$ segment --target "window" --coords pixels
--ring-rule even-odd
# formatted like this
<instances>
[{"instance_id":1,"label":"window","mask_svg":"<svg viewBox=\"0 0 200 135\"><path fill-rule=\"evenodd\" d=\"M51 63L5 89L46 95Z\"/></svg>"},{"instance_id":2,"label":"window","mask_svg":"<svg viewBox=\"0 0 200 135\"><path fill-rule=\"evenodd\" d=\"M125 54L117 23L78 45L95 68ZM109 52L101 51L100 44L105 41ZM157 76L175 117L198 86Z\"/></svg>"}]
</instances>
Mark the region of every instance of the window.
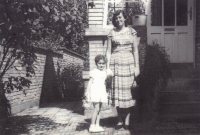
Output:
<instances>
[{"instance_id":1,"label":"window","mask_svg":"<svg viewBox=\"0 0 200 135\"><path fill-rule=\"evenodd\" d=\"M128 25L132 25L132 17L135 13L135 11L139 11L142 13L140 14L145 14L145 7L146 9L145 2L148 0L105 0L104 17L104 27L110 27L108 26L112 27L112 16L115 11L121 9L125 10L127 15L127 21Z\"/></svg>"},{"instance_id":2,"label":"window","mask_svg":"<svg viewBox=\"0 0 200 135\"><path fill-rule=\"evenodd\" d=\"M188 25L187 14L187 10L188 0L152 0L151 7L152 14L151 17L151 25L154 26L186 26Z\"/></svg>"}]
</instances>

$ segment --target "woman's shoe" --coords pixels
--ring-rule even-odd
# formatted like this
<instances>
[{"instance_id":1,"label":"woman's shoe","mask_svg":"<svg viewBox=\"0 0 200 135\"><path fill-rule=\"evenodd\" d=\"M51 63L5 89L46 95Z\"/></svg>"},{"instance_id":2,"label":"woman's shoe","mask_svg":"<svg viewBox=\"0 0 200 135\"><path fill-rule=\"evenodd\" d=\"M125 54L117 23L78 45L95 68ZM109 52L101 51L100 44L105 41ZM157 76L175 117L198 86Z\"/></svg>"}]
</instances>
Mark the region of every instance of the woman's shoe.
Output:
<instances>
[{"instance_id":1,"label":"woman's shoe","mask_svg":"<svg viewBox=\"0 0 200 135\"><path fill-rule=\"evenodd\" d=\"M130 125L124 125L124 129L129 130L130 130Z\"/></svg>"},{"instance_id":2,"label":"woman's shoe","mask_svg":"<svg viewBox=\"0 0 200 135\"><path fill-rule=\"evenodd\" d=\"M122 128L123 127L123 123L121 124L117 124L115 127L116 130L118 130Z\"/></svg>"}]
</instances>

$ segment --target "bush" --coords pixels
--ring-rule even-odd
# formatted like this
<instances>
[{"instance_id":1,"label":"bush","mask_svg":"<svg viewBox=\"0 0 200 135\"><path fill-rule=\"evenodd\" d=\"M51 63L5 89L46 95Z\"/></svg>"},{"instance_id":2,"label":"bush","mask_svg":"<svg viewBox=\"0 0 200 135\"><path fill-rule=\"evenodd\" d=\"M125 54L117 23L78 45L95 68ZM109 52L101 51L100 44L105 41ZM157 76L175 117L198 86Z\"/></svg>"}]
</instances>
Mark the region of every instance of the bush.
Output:
<instances>
[{"instance_id":1,"label":"bush","mask_svg":"<svg viewBox=\"0 0 200 135\"><path fill-rule=\"evenodd\" d=\"M164 90L167 86L169 78L172 76L172 71L170 65L170 58L166 51L165 47L162 46L154 42L152 45L146 45L144 63L140 66L143 67L140 74L136 79L137 83L139 86L139 99L143 105L142 111L146 112L148 111L144 111L145 108L150 110L149 114L153 115L153 119L157 119L159 115L160 103L160 99L159 97L160 91Z\"/></svg>"},{"instance_id":2,"label":"bush","mask_svg":"<svg viewBox=\"0 0 200 135\"><path fill-rule=\"evenodd\" d=\"M82 95L83 97L84 91L84 83L82 77L82 73L83 67L77 64L70 64L66 66L65 66L61 74L62 77L61 78L64 86L63 88L63 92L65 100L70 101L74 101L81 100Z\"/></svg>"}]
</instances>

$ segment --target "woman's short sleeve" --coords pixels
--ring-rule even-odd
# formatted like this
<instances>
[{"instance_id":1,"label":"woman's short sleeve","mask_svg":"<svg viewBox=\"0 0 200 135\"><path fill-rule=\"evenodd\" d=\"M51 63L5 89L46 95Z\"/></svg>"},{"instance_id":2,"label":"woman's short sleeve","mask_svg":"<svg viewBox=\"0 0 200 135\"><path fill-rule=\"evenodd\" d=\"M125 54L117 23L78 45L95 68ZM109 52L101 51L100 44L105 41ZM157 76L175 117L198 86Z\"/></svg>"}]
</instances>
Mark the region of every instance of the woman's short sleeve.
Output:
<instances>
[{"instance_id":1,"label":"woman's short sleeve","mask_svg":"<svg viewBox=\"0 0 200 135\"><path fill-rule=\"evenodd\" d=\"M112 29L107 36L109 38L107 39L112 39L113 35L112 37Z\"/></svg>"},{"instance_id":2,"label":"woman's short sleeve","mask_svg":"<svg viewBox=\"0 0 200 135\"><path fill-rule=\"evenodd\" d=\"M133 36L137 35L137 31L136 33L135 29L131 28L131 33Z\"/></svg>"}]
</instances>

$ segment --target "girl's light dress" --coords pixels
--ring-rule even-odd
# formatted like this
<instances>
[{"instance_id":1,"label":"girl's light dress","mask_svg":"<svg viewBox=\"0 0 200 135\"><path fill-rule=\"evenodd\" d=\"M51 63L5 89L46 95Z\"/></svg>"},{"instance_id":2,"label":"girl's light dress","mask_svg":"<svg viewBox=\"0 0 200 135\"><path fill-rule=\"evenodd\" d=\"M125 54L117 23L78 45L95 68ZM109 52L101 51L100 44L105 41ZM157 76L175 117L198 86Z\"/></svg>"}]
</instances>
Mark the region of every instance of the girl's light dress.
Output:
<instances>
[{"instance_id":1,"label":"girl's light dress","mask_svg":"<svg viewBox=\"0 0 200 135\"><path fill-rule=\"evenodd\" d=\"M102 71L98 69L93 69L89 74L92 79L93 77L93 81L90 89L91 102L99 102L106 103L108 102L106 89L105 82L107 76L106 71L102 70L104 71Z\"/></svg>"}]
</instances>

